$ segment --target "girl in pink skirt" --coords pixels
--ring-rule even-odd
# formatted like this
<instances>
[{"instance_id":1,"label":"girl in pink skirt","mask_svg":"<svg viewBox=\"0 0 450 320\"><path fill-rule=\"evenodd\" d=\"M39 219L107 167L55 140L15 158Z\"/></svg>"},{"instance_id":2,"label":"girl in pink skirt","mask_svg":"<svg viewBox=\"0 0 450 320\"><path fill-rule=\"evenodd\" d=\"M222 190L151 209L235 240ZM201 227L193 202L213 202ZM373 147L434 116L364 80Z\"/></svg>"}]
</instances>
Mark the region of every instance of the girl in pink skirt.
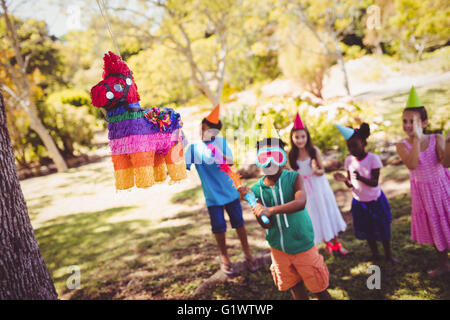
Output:
<instances>
[{"instance_id":1,"label":"girl in pink skirt","mask_svg":"<svg viewBox=\"0 0 450 320\"><path fill-rule=\"evenodd\" d=\"M411 226L411 240L421 244L429 244L434 245L438 253L439 267L428 274L431 278L450 272L450 265L447 254L450 243L450 171L440 163L444 160L445 144L441 134L424 134L424 130L428 123L427 112L420 102L413 87L408 102L402 116L404 130L408 137L397 145L397 151L403 162L410 171L410 178L412 209Z\"/></svg>"}]
</instances>

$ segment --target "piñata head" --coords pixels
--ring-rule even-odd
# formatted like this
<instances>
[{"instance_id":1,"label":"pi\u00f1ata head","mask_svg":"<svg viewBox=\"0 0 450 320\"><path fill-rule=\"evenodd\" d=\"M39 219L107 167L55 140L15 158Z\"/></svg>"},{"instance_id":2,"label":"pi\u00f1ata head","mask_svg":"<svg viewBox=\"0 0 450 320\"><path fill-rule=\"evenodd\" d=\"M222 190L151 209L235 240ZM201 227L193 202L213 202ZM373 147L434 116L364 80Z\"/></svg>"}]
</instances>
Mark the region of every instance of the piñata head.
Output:
<instances>
[{"instance_id":1,"label":"pi\u00f1ata head","mask_svg":"<svg viewBox=\"0 0 450 320\"><path fill-rule=\"evenodd\" d=\"M123 60L111 51L103 57L104 63L103 80L101 81L91 89L91 93L92 105L109 110L122 105L126 107L129 104L139 102L140 98L138 93L136 84L131 71Z\"/></svg>"}]
</instances>

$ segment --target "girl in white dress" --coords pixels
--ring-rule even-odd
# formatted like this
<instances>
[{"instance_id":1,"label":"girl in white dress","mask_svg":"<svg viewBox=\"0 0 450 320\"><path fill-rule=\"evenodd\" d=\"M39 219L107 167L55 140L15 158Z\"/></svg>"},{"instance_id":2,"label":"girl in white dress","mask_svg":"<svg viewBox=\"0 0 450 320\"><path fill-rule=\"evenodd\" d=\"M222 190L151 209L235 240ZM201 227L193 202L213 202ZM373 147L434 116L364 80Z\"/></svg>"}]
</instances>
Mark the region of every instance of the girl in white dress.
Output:
<instances>
[{"instance_id":1,"label":"girl in white dress","mask_svg":"<svg viewBox=\"0 0 450 320\"><path fill-rule=\"evenodd\" d=\"M303 176L307 195L307 201L306 208L312 221L315 235L315 244L325 241L327 251L331 254L337 252L345 255L349 252L344 249L338 238L338 233L346 230L346 224L337 205L334 194L326 177L324 167L322 161L320 150L313 145L309 132L303 123L298 113L297 113L294 126L290 133L291 149L289 152L289 163L292 169L297 171Z\"/></svg>"}]
</instances>

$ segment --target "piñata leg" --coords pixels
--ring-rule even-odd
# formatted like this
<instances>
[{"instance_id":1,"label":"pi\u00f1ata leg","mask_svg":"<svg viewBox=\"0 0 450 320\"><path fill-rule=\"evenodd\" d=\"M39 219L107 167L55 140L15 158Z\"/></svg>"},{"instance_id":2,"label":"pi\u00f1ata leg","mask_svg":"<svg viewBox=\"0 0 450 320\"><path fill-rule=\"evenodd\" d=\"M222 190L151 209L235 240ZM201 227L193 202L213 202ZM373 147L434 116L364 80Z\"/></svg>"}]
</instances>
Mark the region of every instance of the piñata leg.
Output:
<instances>
[{"instance_id":1,"label":"pi\u00f1ata leg","mask_svg":"<svg viewBox=\"0 0 450 320\"><path fill-rule=\"evenodd\" d=\"M117 190L122 190L132 188L134 185L134 170L129 154L123 154L121 155L112 155L112 159L114 167L115 183Z\"/></svg>"},{"instance_id":2,"label":"pi\u00f1ata leg","mask_svg":"<svg viewBox=\"0 0 450 320\"><path fill-rule=\"evenodd\" d=\"M178 142L180 143L175 144L165 156L165 160L167 165L168 172L172 180L177 181L187 178L185 159L184 161L184 153L182 143Z\"/></svg>"},{"instance_id":3,"label":"pi\u00f1ata leg","mask_svg":"<svg viewBox=\"0 0 450 320\"><path fill-rule=\"evenodd\" d=\"M155 181L157 182L161 182L165 180L166 180L167 176L166 170L165 159L164 155L156 154L155 157L155 167L154 171Z\"/></svg>"},{"instance_id":4,"label":"pi\u00f1ata leg","mask_svg":"<svg viewBox=\"0 0 450 320\"><path fill-rule=\"evenodd\" d=\"M135 169L135 180L137 188L145 188L150 187L154 184L155 180L154 175L154 171L155 151L149 151L147 152L142 152L130 154L132 164Z\"/></svg>"}]
</instances>

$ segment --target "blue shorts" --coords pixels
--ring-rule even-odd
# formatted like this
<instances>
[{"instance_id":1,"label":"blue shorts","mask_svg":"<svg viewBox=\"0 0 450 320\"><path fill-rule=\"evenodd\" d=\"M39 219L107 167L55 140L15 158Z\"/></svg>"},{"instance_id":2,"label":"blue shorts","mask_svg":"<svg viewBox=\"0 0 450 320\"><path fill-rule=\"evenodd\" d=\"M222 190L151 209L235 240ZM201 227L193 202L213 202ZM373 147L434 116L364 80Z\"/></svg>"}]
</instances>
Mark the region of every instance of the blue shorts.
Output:
<instances>
[{"instance_id":1,"label":"blue shorts","mask_svg":"<svg viewBox=\"0 0 450 320\"><path fill-rule=\"evenodd\" d=\"M221 233L226 232L227 227L224 215L224 209L227 211L230 221L232 228L238 228L244 225L243 214L241 204L239 198L234 201L224 205L225 206L209 206L208 209L213 234L214 233Z\"/></svg>"}]
</instances>

